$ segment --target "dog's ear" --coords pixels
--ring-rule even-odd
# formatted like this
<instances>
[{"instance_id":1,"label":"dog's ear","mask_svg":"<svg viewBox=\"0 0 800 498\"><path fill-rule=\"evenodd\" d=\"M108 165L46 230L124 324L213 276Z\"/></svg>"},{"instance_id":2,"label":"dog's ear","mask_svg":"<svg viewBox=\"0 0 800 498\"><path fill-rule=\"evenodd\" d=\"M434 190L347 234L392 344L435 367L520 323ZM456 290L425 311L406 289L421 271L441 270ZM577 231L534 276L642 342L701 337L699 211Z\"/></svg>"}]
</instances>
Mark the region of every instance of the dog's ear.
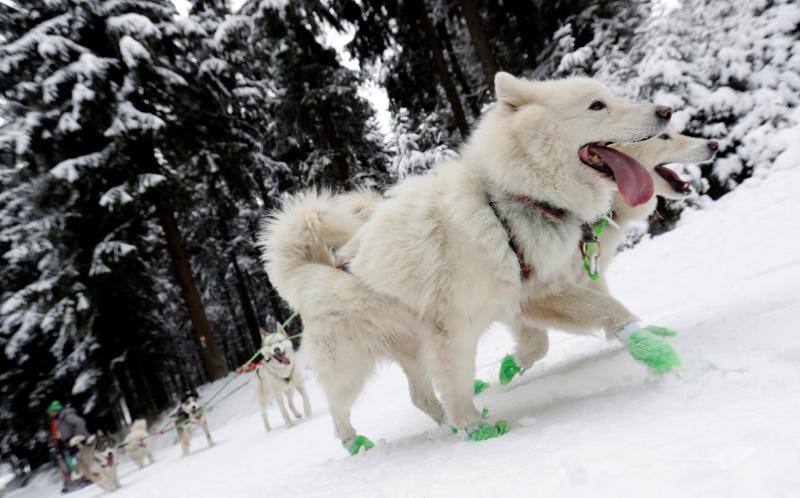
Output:
<instances>
[{"instance_id":1,"label":"dog's ear","mask_svg":"<svg viewBox=\"0 0 800 498\"><path fill-rule=\"evenodd\" d=\"M259 327L259 330L262 340L266 338L270 333L269 331L262 327Z\"/></svg>"},{"instance_id":2,"label":"dog's ear","mask_svg":"<svg viewBox=\"0 0 800 498\"><path fill-rule=\"evenodd\" d=\"M282 324L281 323L277 323L276 329L276 333L286 336L288 336Z\"/></svg>"},{"instance_id":3,"label":"dog's ear","mask_svg":"<svg viewBox=\"0 0 800 498\"><path fill-rule=\"evenodd\" d=\"M535 93L530 82L517 78L506 72L497 72L494 81L497 100L513 109L516 109L535 100Z\"/></svg>"}]
</instances>

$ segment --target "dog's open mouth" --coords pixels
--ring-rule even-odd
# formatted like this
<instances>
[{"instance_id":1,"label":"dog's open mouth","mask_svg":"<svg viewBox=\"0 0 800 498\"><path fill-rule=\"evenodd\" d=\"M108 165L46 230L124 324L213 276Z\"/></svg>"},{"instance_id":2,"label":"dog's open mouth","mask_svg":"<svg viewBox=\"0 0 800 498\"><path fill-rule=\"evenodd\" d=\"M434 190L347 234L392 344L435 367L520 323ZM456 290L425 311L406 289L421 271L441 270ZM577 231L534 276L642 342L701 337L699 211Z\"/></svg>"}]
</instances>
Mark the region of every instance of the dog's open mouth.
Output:
<instances>
[{"instance_id":1,"label":"dog's open mouth","mask_svg":"<svg viewBox=\"0 0 800 498\"><path fill-rule=\"evenodd\" d=\"M675 192L681 194L689 194L691 191L691 182L682 179L676 172L662 164L655 167L656 173L669 183Z\"/></svg>"},{"instance_id":2,"label":"dog's open mouth","mask_svg":"<svg viewBox=\"0 0 800 498\"><path fill-rule=\"evenodd\" d=\"M114 463L114 456L115 455L111 454L106 457L106 462L105 466L108 467L113 467Z\"/></svg>"},{"instance_id":3,"label":"dog's open mouth","mask_svg":"<svg viewBox=\"0 0 800 498\"><path fill-rule=\"evenodd\" d=\"M278 349L275 349L272 354L272 357L281 363L285 365L289 365L291 363L289 359L284 353L284 352Z\"/></svg>"},{"instance_id":4,"label":"dog's open mouth","mask_svg":"<svg viewBox=\"0 0 800 498\"><path fill-rule=\"evenodd\" d=\"M610 142L593 142L582 146L579 150L579 158L585 164L603 174L616 183L618 191L628 205L635 206L643 204L652 198L654 191L652 177L635 159L615 149L609 147Z\"/></svg>"}]
</instances>

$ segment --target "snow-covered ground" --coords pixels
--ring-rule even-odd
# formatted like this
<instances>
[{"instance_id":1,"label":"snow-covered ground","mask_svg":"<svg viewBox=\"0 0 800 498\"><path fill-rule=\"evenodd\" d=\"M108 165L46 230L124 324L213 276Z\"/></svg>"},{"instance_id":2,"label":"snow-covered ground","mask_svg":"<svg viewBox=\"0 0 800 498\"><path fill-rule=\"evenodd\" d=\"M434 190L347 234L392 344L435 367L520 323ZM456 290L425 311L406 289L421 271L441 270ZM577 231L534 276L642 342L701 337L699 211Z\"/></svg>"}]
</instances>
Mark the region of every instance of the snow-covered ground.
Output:
<instances>
[{"instance_id":1,"label":"snow-covered ground","mask_svg":"<svg viewBox=\"0 0 800 498\"><path fill-rule=\"evenodd\" d=\"M324 398L308 373L314 416L287 431L275 407L269 408L274 431L264 433L250 385L210 414L212 432L218 444L209 450L199 435L188 458L182 458L172 435L159 438L156 464L139 471L125 460L120 470L122 486L115 497L267 497L378 496L637 497L796 497L800 491L800 232L800 168L774 172L765 179L753 179L705 210L687 214L678 228L619 256L609 276L613 292L643 317L643 322L671 326L680 332L674 342L685 364L676 372L658 379L649 375L623 351L599 338L553 334L551 351L541 363L506 387L493 384L476 402L510 423L510 433L499 439L470 444L433 423L411 406L400 370L387 364L368 386L353 410L355 427L378 443L372 451L350 458L334 438ZM510 338L497 326L483 338L478 355L478 376L494 380L500 358L511 348ZM8 495L16 498L60 496L55 475L41 475L28 487ZM94 485L71 495L79 498L98 497L102 491Z\"/></svg>"}]
</instances>

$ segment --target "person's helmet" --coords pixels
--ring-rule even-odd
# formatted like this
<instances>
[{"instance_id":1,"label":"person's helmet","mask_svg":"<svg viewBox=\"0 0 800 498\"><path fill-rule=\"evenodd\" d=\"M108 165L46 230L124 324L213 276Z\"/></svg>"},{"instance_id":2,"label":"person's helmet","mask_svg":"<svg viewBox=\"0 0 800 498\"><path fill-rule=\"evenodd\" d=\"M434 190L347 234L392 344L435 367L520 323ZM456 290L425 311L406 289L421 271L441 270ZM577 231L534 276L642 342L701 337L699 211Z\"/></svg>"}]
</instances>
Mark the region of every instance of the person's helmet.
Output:
<instances>
[{"instance_id":1,"label":"person's helmet","mask_svg":"<svg viewBox=\"0 0 800 498\"><path fill-rule=\"evenodd\" d=\"M50 404L47 409L48 412L58 412L63 411L64 407L59 400L55 400L50 403Z\"/></svg>"}]
</instances>

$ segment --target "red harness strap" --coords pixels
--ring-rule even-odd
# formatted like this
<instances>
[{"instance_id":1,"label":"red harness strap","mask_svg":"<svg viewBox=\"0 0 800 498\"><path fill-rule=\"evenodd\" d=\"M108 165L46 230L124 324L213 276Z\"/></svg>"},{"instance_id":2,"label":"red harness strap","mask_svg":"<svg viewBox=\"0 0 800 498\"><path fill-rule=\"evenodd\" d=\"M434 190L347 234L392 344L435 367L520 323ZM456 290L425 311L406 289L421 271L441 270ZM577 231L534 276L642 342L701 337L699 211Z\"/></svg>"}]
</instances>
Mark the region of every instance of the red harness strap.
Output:
<instances>
[{"instance_id":1,"label":"red harness strap","mask_svg":"<svg viewBox=\"0 0 800 498\"><path fill-rule=\"evenodd\" d=\"M532 208L536 209L549 216L559 219L566 213L566 210L553 206L543 201L535 201L529 197L523 194L519 194L515 196L515 200L523 203Z\"/></svg>"},{"instance_id":2,"label":"red harness strap","mask_svg":"<svg viewBox=\"0 0 800 498\"><path fill-rule=\"evenodd\" d=\"M525 262L524 252L522 248L517 242L514 236L512 227L504 217L500 214L494 201L489 200L489 205L497 218L501 223L507 233L509 246L517 258L520 268L521 279L526 280L533 271L533 266ZM567 212L567 210L553 206L543 201L536 201L523 194L514 195L515 200L524 204L529 207L537 210L546 215L560 220Z\"/></svg>"}]
</instances>

